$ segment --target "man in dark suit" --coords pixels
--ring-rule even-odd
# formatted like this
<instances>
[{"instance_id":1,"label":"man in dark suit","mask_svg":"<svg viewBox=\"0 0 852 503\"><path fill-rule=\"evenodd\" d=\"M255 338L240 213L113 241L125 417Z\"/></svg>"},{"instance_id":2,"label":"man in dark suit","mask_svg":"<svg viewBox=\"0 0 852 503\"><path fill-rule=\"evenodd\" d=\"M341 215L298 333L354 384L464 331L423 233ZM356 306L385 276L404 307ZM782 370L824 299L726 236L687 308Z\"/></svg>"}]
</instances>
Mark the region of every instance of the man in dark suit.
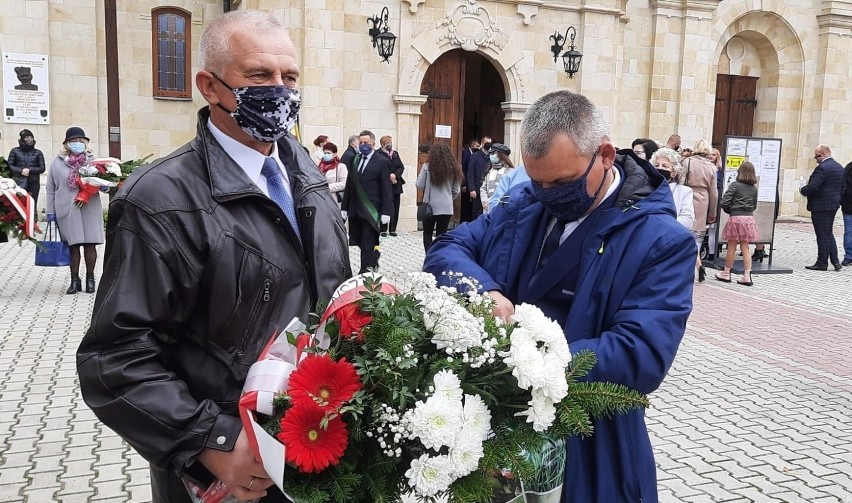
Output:
<instances>
[{"instance_id":1,"label":"man in dark suit","mask_svg":"<svg viewBox=\"0 0 852 503\"><path fill-rule=\"evenodd\" d=\"M355 157L358 152L358 147L359 143L358 139L358 135L351 135L348 140L348 146L344 152L340 157L340 163L344 164L348 168L350 168Z\"/></svg>"},{"instance_id":2,"label":"man in dark suit","mask_svg":"<svg viewBox=\"0 0 852 503\"><path fill-rule=\"evenodd\" d=\"M478 138L472 138L469 143L462 151L462 173L464 179L461 186L460 209L460 222L467 222L472 220L471 216L472 212L470 196L467 187L467 173L470 161L474 153L480 150L480 143Z\"/></svg>"},{"instance_id":3,"label":"man in dark suit","mask_svg":"<svg viewBox=\"0 0 852 503\"><path fill-rule=\"evenodd\" d=\"M350 243L354 242L360 248L361 265L359 273L377 269L380 255L379 240L380 226L389 222L393 209L393 196L390 178L391 163L388 157L375 153L375 136L370 130L363 130L359 136L359 150L350 166L341 208L342 217L349 220Z\"/></svg>"},{"instance_id":4,"label":"man in dark suit","mask_svg":"<svg viewBox=\"0 0 852 503\"><path fill-rule=\"evenodd\" d=\"M800 189L801 194L808 198L807 208L811 213L812 221L817 240L818 250L818 256L815 264L806 267L806 269L824 271L828 270L828 259L830 259L835 271L839 271L843 268L838 258L836 242L833 232L833 226L835 217L840 204L844 173L843 167L831 157L831 150L829 146L823 144L816 147L814 157L818 164L809 179L808 184Z\"/></svg>"},{"instance_id":5,"label":"man in dark suit","mask_svg":"<svg viewBox=\"0 0 852 503\"><path fill-rule=\"evenodd\" d=\"M388 158L391 164L390 173L390 178L393 196L393 209L390 222L387 226L382 226L381 237L387 237L389 232L390 236L397 236L397 228L399 217L399 213L401 198L405 181L402 176L405 169L398 152L393 147L393 137L386 135L380 139L381 148L377 152Z\"/></svg>"},{"instance_id":6,"label":"man in dark suit","mask_svg":"<svg viewBox=\"0 0 852 503\"><path fill-rule=\"evenodd\" d=\"M489 164L489 156L488 152L492 145L492 141L490 137L486 136L482 138L482 145L480 149L472 153L468 165L465 175L467 183L467 192L470 198L471 204L471 220L478 218L483 212L483 208L481 196L479 192L484 176Z\"/></svg>"}]
</instances>

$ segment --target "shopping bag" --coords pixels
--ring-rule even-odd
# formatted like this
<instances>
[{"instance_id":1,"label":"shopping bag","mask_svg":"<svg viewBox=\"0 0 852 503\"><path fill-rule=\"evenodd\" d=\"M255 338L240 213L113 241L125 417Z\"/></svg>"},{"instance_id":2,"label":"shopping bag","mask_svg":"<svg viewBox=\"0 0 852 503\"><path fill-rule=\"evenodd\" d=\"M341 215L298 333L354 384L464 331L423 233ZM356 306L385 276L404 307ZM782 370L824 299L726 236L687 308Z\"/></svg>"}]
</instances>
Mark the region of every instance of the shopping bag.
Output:
<instances>
[{"instance_id":1,"label":"shopping bag","mask_svg":"<svg viewBox=\"0 0 852 503\"><path fill-rule=\"evenodd\" d=\"M66 242L62 241L55 222L48 222L45 233L45 239L38 242L35 253L35 266L56 267L69 266L71 262L70 257L70 247Z\"/></svg>"}]
</instances>

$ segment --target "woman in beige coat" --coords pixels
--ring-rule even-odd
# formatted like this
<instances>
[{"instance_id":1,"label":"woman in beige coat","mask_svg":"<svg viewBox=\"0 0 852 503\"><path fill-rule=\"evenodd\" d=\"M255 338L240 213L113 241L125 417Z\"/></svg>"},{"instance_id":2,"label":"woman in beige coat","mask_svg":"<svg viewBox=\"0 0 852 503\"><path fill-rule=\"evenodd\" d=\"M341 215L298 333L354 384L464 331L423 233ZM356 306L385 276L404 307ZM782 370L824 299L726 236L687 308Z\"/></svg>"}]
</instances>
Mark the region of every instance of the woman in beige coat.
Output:
<instances>
[{"instance_id":1,"label":"woman in beige coat","mask_svg":"<svg viewBox=\"0 0 852 503\"><path fill-rule=\"evenodd\" d=\"M692 228L698 253L696 259L696 267L698 271L699 283L706 278L706 273L700 259L700 249L707 231L707 226L716 222L718 193L716 178L716 166L709 158L712 150L708 142L702 139L697 142L692 155L683 162L686 173L685 185L693 189L693 202L695 217Z\"/></svg>"}]
</instances>

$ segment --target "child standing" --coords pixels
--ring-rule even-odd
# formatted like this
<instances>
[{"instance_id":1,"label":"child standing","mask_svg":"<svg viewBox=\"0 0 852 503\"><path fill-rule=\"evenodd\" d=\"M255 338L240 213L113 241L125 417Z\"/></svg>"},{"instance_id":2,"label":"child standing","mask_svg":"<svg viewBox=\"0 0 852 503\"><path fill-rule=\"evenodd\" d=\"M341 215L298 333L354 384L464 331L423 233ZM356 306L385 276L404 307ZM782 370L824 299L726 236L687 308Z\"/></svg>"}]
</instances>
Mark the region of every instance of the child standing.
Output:
<instances>
[{"instance_id":1,"label":"child standing","mask_svg":"<svg viewBox=\"0 0 852 503\"><path fill-rule=\"evenodd\" d=\"M751 274L752 260L749 250L749 243L759 240L759 235L753 214L757 204L757 179L753 163L745 162L738 169L736 181L732 183L723 195L721 207L730 216L723 230L722 236L727 242L727 251L724 271L716 273L716 279L725 282L731 282L730 272L734 262L736 251L736 245L738 242L743 258L744 269L742 277L737 283L747 286L753 286Z\"/></svg>"}]
</instances>

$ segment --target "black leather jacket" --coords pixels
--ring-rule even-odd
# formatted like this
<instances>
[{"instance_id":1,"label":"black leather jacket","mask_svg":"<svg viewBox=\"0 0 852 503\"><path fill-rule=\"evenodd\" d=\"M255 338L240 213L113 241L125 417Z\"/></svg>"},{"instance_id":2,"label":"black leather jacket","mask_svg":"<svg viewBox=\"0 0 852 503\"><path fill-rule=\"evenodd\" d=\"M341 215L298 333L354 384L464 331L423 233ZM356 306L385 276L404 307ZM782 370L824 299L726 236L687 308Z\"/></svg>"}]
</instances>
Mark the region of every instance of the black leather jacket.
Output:
<instances>
[{"instance_id":1,"label":"black leather jacket","mask_svg":"<svg viewBox=\"0 0 852 503\"><path fill-rule=\"evenodd\" d=\"M7 161L14 178L22 178L22 170L26 168L30 169L28 180L38 184L40 175L45 172L45 160L42 152L34 147L25 150L22 146L11 148Z\"/></svg>"},{"instance_id":2,"label":"black leather jacket","mask_svg":"<svg viewBox=\"0 0 852 503\"><path fill-rule=\"evenodd\" d=\"M194 459L203 448L231 450L240 431L237 404L248 369L273 334L297 316L304 321L319 299L329 299L334 289L351 274L346 236L337 204L329 193L326 180L302 147L294 139L284 138L277 145L288 170L305 248L301 246L284 213L252 183L237 164L224 151L206 127L209 111L206 107L199 112L198 137L177 151L136 171L121 188L110 205L104 268L90 327L77 351L77 364L83 398L101 420L120 435L157 469L204 478L207 473Z\"/></svg>"}]
</instances>

